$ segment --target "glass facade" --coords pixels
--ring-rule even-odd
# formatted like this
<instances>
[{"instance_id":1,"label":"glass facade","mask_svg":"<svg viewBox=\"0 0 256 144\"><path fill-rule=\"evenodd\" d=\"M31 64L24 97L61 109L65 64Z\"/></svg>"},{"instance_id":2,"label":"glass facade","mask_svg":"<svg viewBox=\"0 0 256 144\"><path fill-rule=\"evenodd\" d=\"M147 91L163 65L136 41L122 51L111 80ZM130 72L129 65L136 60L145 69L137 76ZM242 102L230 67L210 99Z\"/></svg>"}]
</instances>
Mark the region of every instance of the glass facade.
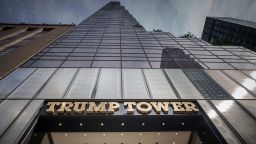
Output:
<instances>
[{"instance_id":1,"label":"glass facade","mask_svg":"<svg viewBox=\"0 0 256 144\"><path fill-rule=\"evenodd\" d=\"M203 69L243 69L254 70L256 69L255 52L249 50L238 46L213 46L202 40L194 38L192 39L174 37L172 34L165 32L148 32L123 7L113 5L110 7L104 7L85 20L51 44L35 56L25 63L22 67L31 67L35 68L50 67L64 67L62 68L79 67L89 68L91 67L100 68L104 67L111 68L160 68Z\"/></svg>"},{"instance_id":2,"label":"glass facade","mask_svg":"<svg viewBox=\"0 0 256 144\"><path fill-rule=\"evenodd\" d=\"M83 143L97 143L90 138L98 139L96 142L115 143L118 138L118 143L126 143L132 137L140 137L133 140L137 143L149 143L148 139L155 144L166 143L190 143L194 144L209 143L255 143L253 137L256 133L255 127L256 79L256 53L240 46L213 46L201 39L193 38L178 38L167 32L150 32L145 30L119 2L111 2L99 10L40 51L15 70L0 80L0 143L63 143L63 139L68 143L75 143L83 139ZM89 116L74 117L65 114L58 117L44 115L45 105L47 101L63 101L67 102L74 101L86 101L93 102L108 101L129 102L133 101L140 102L156 102L171 101L194 102L200 111L195 114L176 114L171 110L165 115L152 112L147 115L140 115L137 111L134 116L122 115L124 109L120 109L116 116L93 115ZM166 140L167 136L172 137L171 141ZM127 136L125 141L121 136Z\"/></svg>"}]
</instances>

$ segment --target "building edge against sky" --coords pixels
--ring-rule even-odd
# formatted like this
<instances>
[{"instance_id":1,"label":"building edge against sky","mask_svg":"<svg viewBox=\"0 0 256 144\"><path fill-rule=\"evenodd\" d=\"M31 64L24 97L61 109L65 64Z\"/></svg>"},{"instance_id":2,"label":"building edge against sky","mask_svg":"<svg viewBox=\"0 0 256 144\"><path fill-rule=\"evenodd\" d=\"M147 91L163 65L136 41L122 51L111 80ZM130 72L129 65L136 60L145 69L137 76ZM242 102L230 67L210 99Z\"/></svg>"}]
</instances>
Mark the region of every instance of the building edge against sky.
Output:
<instances>
[{"instance_id":1,"label":"building edge against sky","mask_svg":"<svg viewBox=\"0 0 256 144\"><path fill-rule=\"evenodd\" d=\"M146 137L164 136L160 139L171 138L168 143L255 143L256 127L256 109L255 105L256 89L256 56L255 52L240 46L214 46L200 39L194 38L178 38L167 32L147 32L141 24L134 19L124 7L117 2L113 2L108 4L78 25L72 28L56 40L56 35L60 36L67 28L54 36L46 35L50 40L45 42L43 46L33 45L37 51L33 54L25 52L26 46L10 51L10 54L23 50L26 55L15 70L0 80L0 112L1 116L0 129L0 143L55 143L63 141L72 143L77 142L81 139L89 142L89 136L106 143L106 141L123 143L119 139L121 134L130 138L124 142L128 142L133 138L138 143L146 143ZM73 111L65 110L63 114L56 113L50 114L46 112L48 102L63 102L72 103L81 102L94 102L98 104L102 102L118 102L120 109L113 114L77 114ZM146 114L136 110L132 115L126 115L126 109L121 109L125 102L136 102L136 108L144 110L148 102L171 102L168 112L159 114L153 110ZM175 114L175 102L182 104L190 101L199 111L195 113L187 113L183 111ZM2 37L2 31L7 28L2 28L1 35L1 47L10 36ZM9 60L0 62L8 65ZM161 144L160 140L153 142ZM144 105L139 108L139 104ZM19 56L23 56L21 52Z\"/></svg>"}]
</instances>

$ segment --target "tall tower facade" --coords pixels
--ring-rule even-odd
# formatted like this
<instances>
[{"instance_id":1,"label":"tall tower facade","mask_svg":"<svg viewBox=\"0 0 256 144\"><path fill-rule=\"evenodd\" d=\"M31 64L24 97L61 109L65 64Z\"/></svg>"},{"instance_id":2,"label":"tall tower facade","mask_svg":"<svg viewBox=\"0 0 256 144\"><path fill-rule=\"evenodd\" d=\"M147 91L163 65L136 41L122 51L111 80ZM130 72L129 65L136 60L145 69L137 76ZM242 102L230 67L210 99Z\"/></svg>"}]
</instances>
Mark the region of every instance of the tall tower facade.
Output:
<instances>
[{"instance_id":1,"label":"tall tower facade","mask_svg":"<svg viewBox=\"0 0 256 144\"><path fill-rule=\"evenodd\" d=\"M189 144L212 143L254 143L256 129L255 112L256 92L255 53L245 48L237 46L214 46L200 39L194 38L178 38L167 32L156 32L146 31L140 23L118 2L110 2L91 16L50 44L0 81L0 114L4 116L0 118L0 143L107 143L168 143Z\"/></svg>"},{"instance_id":2,"label":"tall tower facade","mask_svg":"<svg viewBox=\"0 0 256 144\"><path fill-rule=\"evenodd\" d=\"M176 47L167 47L174 44L179 45L170 33L160 32L147 32L142 25L138 23L128 11L118 3L110 3L82 22L61 38L50 45L43 51L23 65L23 67L94 67L101 68L99 67L120 68L160 68L162 63L168 63L166 66L173 68L200 68L200 65L192 59L185 55L185 53ZM179 57L175 56L179 54ZM171 52L175 51L174 54Z\"/></svg>"}]
</instances>

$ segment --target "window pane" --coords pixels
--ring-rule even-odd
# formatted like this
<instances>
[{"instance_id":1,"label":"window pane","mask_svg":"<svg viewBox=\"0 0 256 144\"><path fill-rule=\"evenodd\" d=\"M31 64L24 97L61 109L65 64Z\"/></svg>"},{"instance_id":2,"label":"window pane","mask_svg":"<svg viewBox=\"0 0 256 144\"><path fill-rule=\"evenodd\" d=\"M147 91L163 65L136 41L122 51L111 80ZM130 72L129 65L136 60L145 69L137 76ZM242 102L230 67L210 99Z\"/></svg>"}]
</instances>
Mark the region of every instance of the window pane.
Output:
<instances>
[{"instance_id":1,"label":"window pane","mask_svg":"<svg viewBox=\"0 0 256 144\"><path fill-rule=\"evenodd\" d=\"M256 100L238 100L243 106L255 116L256 116L256 106L255 103L256 105Z\"/></svg>"},{"instance_id":2,"label":"window pane","mask_svg":"<svg viewBox=\"0 0 256 144\"><path fill-rule=\"evenodd\" d=\"M230 63L230 65L231 65L238 69L251 70L255 70L256 68L256 66L250 63Z\"/></svg>"},{"instance_id":3,"label":"window pane","mask_svg":"<svg viewBox=\"0 0 256 144\"><path fill-rule=\"evenodd\" d=\"M54 71L56 69L52 68L39 68L21 85L16 89L15 90L8 98L15 98L19 99L28 98L33 98L34 96L41 87L51 75Z\"/></svg>"},{"instance_id":4,"label":"window pane","mask_svg":"<svg viewBox=\"0 0 256 144\"><path fill-rule=\"evenodd\" d=\"M205 65L211 69L235 69L227 63L204 63Z\"/></svg>"},{"instance_id":5,"label":"window pane","mask_svg":"<svg viewBox=\"0 0 256 144\"><path fill-rule=\"evenodd\" d=\"M250 78L249 78L245 75L239 71L235 70L225 70L222 72L224 72L231 77L238 83L246 88L253 93L256 93L256 81Z\"/></svg>"},{"instance_id":6,"label":"window pane","mask_svg":"<svg viewBox=\"0 0 256 144\"><path fill-rule=\"evenodd\" d=\"M127 68L150 68L150 66L148 62L149 61L122 61L122 67Z\"/></svg>"},{"instance_id":7,"label":"window pane","mask_svg":"<svg viewBox=\"0 0 256 144\"><path fill-rule=\"evenodd\" d=\"M170 85L166 79L161 69L145 69L143 70L145 74L145 75L150 91L152 95L152 98L157 99L177 99L177 98Z\"/></svg>"},{"instance_id":8,"label":"window pane","mask_svg":"<svg viewBox=\"0 0 256 144\"><path fill-rule=\"evenodd\" d=\"M6 144L7 143L14 143L18 141L19 140L14 138L18 138L23 131L25 131L25 128L27 128L31 121L28 121L33 119L33 117L35 117L37 112L38 112L41 107L42 103L43 105L43 100L33 100L26 108L21 114L8 129L2 136L0 140L0 143ZM16 107L17 106L13 107L16 108ZM20 100L19 101L20 103Z\"/></svg>"},{"instance_id":9,"label":"window pane","mask_svg":"<svg viewBox=\"0 0 256 144\"><path fill-rule=\"evenodd\" d=\"M74 67L90 67L92 62L93 61L65 61L61 66L61 67L65 67L69 68Z\"/></svg>"},{"instance_id":10,"label":"window pane","mask_svg":"<svg viewBox=\"0 0 256 144\"><path fill-rule=\"evenodd\" d=\"M248 76L254 79L255 81L256 79L256 71L243 71L243 73L244 73Z\"/></svg>"},{"instance_id":11,"label":"window pane","mask_svg":"<svg viewBox=\"0 0 256 144\"><path fill-rule=\"evenodd\" d=\"M232 100L212 100L212 102L217 108L221 113L228 121L234 128L243 138L247 143L255 143L256 127L256 121L249 116L241 107Z\"/></svg>"},{"instance_id":12,"label":"window pane","mask_svg":"<svg viewBox=\"0 0 256 144\"><path fill-rule=\"evenodd\" d=\"M110 67L108 68L117 67L121 67L121 61L93 61L93 63L92 67Z\"/></svg>"},{"instance_id":13,"label":"window pane","mask_svg":"<svg viewBox=\"0 0 256 144\"><path fill-rule=\"evenodd\" d=\"M122 70L123 82L123 98L126 99L147 99L149 98L149 94L148 92L145 84L146 84L143 77L142 72L140 69L124 69Z\"/></svg>"},{"instance_id":14,"label":"window pane","mask_svg":"<svg viewBox=\"0 0 256 144\"><path fill-rule=\"evenodd\" d=\"M240 143L236 136L233 133L221 118L216 112L210 105L207 101L203 100L198 100L198 102L199 104L206 113L215 126L223 136L223 138L228 142L226 143L238 144Z\"/></svg>"},{"instance_id":15,"label":"window pane","mask_svg":"<svg viewBox=\"0 0 256 144\"><path fill-rule=\"evenodd\" d=\"M221 72L217 70L206 70L207 74L212 78L221 86L232 96L236 99L255 99L255 97L249 94L247 90L240 86L236 83L226 76Z\"/></svg>"},{"instance_id":16,"label":"window pane","mask_svg":"<svg viewBox=\"0 0 256 144\"><path fill-rule=\"evenodd\" d=\"M52 99L61 98L63 97L73 77L77 70L77 69L72 68L74 69L64 68L66 69L59 69L51 79L42 90L37 97L38 98Z\"/></svg>"},{"instance_id":17,"label":"window pane","mask_svg":"<svg viewBox=\"0 0 256 144\"><path fill-rule=\"evenodd\" d=\"M216 55L233 55L233 54L227 51L212 51L210 52Z\"/></svg>"},{"instance_id":18,"label":"window pane","mask_svg":"<svg viewBox=\"0 0 256 144\"><path fill-rule=\"evenodd\" d=\"M73 83L73 84L67 94L65 98L70 99L90 99L93 91L93 89L95 85L99 69L89 69L81 68L83 69L79 69L79 71Z\"/></svg>"},{"instance_id":19,"label":"window pane","mask_svg":"<svg viewBox=\"0 0 256 144\"><path fill-rule=\"evenodd\" d=\"M1 103L0 104L0 113L1 117L0 128L0 135L4 134L3 133L13 121L23 109L27 104L28 104L29 100L6 100Z\"/></svg>"},{"instance_id":20,"label":"window pane","mask_svg":"<svg viewBox=\"0 0 256 144\"><path fill-rule=\"evenodd\" d=\"M121 70L119 69L101 69L97 90L95 98L98 99L122 99L121 92Z\"/></svg>"},{"instance_id":21,"label":"window pane","mask_svg":"<svg viewBox=\"0 0 256 144\"><path fill-rule=\"evenodd\" d=\"M31 63L30 67L47 67L45 68L49 67L48 68L50 67L54 67L55 68L60 66L63 61L59 61L47 60L36 60L32 65Z\"/></svg>"},{"instance_id":22,"label":"window pane","mask_svg":"<svg viewBox=\"0 0 256 144\"><path fill-rule=\"evenodd\" d=\"M204 99L204 98L201 94L196 88L190 81L183 72L182 70L176 69L165 69L166 72L169 78L172 82L174 86L177 90L181 97L181 98L186 99Z\"/></svg>"},{"instance_id":23,"label":"window pane","mask_svg":"<svg viewBox=\"0 0 256 144\"><path fill-rule=\"evenodd\" d=\"M6 77L0 81L0 98L4 98L5 97L12 91L22 82L36 69L28 68L19 68L13 72Z\"/></svg>"}]
</instances>

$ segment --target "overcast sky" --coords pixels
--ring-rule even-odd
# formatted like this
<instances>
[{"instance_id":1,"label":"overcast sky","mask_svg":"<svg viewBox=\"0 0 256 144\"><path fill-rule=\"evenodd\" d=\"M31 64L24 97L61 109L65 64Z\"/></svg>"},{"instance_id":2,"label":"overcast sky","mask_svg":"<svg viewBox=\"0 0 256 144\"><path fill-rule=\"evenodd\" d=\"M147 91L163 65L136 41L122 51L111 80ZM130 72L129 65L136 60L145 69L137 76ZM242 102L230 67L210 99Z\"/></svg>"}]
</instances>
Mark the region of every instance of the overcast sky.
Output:
<instances>
[{"instance_id":1,"label":"overcast sky","mask_svg":"<svg viewBox=\"0 0 256 144\"><path fill-rule=\"evenodd\" d=\"M200 38L201 36L206 16L212 16L233 17L247 20L256 21L256 0L120 0L121 2L129 11L148 31L152 31L154 29L161 29L164 31L170 32L176 36L179 36L190 31ZM73 23L77 24L110 1L111 0L0 0L0 23L18 23L22 22L29 23L49 23L54 24L59 23L68 24Z\"/></svg>"}]
</instances>

